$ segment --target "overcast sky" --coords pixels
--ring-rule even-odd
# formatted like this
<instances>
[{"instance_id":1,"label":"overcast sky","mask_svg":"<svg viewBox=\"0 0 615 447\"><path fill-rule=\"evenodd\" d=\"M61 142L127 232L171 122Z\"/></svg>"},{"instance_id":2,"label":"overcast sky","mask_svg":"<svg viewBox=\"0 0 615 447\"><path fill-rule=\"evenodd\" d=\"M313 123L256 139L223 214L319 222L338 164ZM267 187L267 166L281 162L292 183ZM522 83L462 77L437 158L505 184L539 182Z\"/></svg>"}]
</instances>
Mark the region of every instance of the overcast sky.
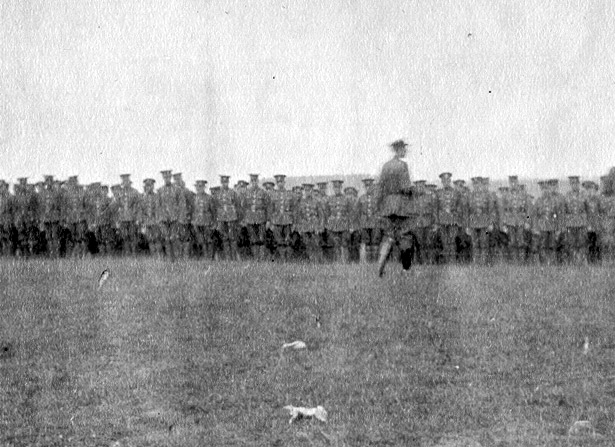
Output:
<instances>
[{"instance_id":1,"label":"overcast sky","mask_svg":"<svg viewBox=\"0 0 615 447\"><path fill-rule=\"evenodd\" d=\"M75 0L69 1L1 0L0 5L0 177L12 181L23 175L36 180L49 173L63 178L78 173L83 183L99 180L114 184L122 173L132 173L137 187L143 178L153 176L160 185L162 168L183 172L189 185L201 177L217 185L221 173L247 179L248 173L301 175L376 173L390 155L386 144L403 137L413 144L408 158L413 177L433 179L445 169L464 179L478 174L498 178L514 173L524 176L602 175L615 161L612 145L615 135L615 22L613 1L487 0L483 1L285 0L235 1L171 0L133 1Z\"/></svg>"}]
</instances>

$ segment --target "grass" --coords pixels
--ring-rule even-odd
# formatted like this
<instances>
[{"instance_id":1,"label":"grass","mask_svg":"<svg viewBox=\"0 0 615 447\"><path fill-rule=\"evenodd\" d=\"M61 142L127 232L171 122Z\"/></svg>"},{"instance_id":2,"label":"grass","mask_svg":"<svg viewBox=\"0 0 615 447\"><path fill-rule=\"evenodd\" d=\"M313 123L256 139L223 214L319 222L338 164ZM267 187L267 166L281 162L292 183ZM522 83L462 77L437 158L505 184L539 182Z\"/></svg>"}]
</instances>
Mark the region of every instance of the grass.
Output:
<instances>
[{"instance_id":1,"label":"grass","mask_svg":"<svg viewBox=\"0 0 615 447\"><path fill-rule=\"evenodd\" d=\"M392 264L385 280L377 280L374 266L229 263L209 264L195 261L170 263L148 259L92 259L83 261L2 261L0 272L0 445L115 445L120 446L253 445L257 446L454 445L511 446L612 445L615 438L615 309L613 305L615 278L609 267L420 267L403 276ZM284 405L325 407L329 421L300 420L290 424ZM595 432L584 436L568 436L568 430L576 420L590 420ZM280 352L281 344L295 340L306 341L308 350ZM111 277L101 290L96 289L98 276L105 267L111 269ZM590 353L583 355L583 337L589 337Z\"/></svg>"}]
</instances>

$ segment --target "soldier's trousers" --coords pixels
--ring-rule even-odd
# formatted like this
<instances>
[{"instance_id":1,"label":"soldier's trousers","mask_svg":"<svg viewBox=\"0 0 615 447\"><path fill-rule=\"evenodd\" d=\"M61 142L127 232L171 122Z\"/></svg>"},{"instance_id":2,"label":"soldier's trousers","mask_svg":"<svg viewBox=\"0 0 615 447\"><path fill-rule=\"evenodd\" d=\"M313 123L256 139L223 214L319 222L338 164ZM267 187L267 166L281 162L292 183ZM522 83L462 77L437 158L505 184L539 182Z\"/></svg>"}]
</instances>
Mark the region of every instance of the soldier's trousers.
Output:
<instances>
[{"instance_id":1,"label":"soldier's trousers","mask_svg":"<svg viewBox=\"0 0 615 447\"><path fill-rule=\"evenodd\" d=\"M471 228L472 250L472 256L473 262L477 263L484 264L488 261L489 239L489 235L486 228Z\"/></svg>"},{"instance_id":2,"label":"soldier's trousers","mask_svg":"<svg viewBox=\"0 0 615 447\"><path fill-rule=\"evenodd\" d=\"M248 233L250 247L252 255L260 259L264 258L264 247L265 239L266 227L265 223L258 223L254 224L246 224L246 228Z\"/></svg>"},{"instance_id":3,"label":"soldier's trousers","mask_svg":"<svg viewBox=\"0 0 615 447\"><path fill-rule=\"evenodd\" d=\"M276 250L279 256L282 260L286 260L290 257L291 251L291 239L292 227L289 223L289 225L272 225L272 229L276 245Z\"/></svg>"},{"instance_id":4,"label":"soldier's trousers","mask_svg":"<svg viewBox=\"0 0 615 447\"><path fill-rule=\"evenodd\" d=\"M113 229L110 224L101 224L96 226L94 231L96 240L97 241L99 253L106 254L110 254L113 249L114 233Z\"/></svg>"},{"instance_id":5,"label":"soldier's trousers","mask_svg":"<svg viewBox=\"0 0 615 447\"><path fill-rule=\"evenodd\" d=\"M7 224L2 224L0 227L0 254L3 256L10 256L12 253L12 231L11 225Z\"/></svg>"},{"instance_id":6,"label":"soldier's trousers","mask_svg":"<svg viewBox=\"0 0 615 447\"><path fill-rule=\"evenodd\" d=\"M435 255L433 247L434 243L434 235L431 227L419 227L415 229L415 233L417 240L418 245L417 258L418 262L424 264L433 264L435 261Z\"/></svg>"},{"instance_id":7,"label":"soldier's trousers","mask_svg":"<svg viewBox=\"0 0 615 447\"><path fill-rule=\"evenodd\" d=\"M554 231L541 231L540 236L539 249L539 253L541 262L551 264L556 263L557 259L557 251L559 243L559 235Z\"/></svg>"},{"instance_id":8,"label":"soldier's trousers","mask_svg":"<svg viewBox=\"0 0 615 447\"><path fill-rule=\"evenodd\" d=\"M120 234L122 241L122 249L124 256L129 254L133 255L136 253L136 249L138 237L138 230L135 222L131 221L122 221L119 226Z\"/></svg>"},{"instance_id":9,"label":"soldier's trousers","mask_svg":"<svg viewBox=\"0 0 615 447\"><path fill-rule=\"evenodd\" d=\"M214 255L213 246L213 231L210 226L200 225L194 225L193 229L199 249L202 255L205 259L212 260Z\"/></svg>"},{"instance_id":10,"label":"soldier's trousers","mask_svg":"<svg viewBox=\"0 0 615 447\"><path fill-rule=\"evenodd\" d=\"M523 226L519 226L507 225L506 228L508 237L507 256L513 260L521 261L525 261L526 252L528 245L528 236L527 232Z\"/></svg>"},{"instance_id":11,"label":"soldier's trousers","mask_svg":"<svg viewBox=\"0 0 615 447\"><path fill-rule=\"evenodd\" d=\"M59 256L60 242L60 227L59 222L44 222L43 226L47 243L48 256L55 257Z\"/></svg>"},{"instance_id":12,"label":"soldier's trousers","mask_svg":"<svg viewBox=\"0 0 615 447\"><path fill-rule=\"evenodd\" d=\"M142 231L149 248L149 253L153 255L160 255L162 252L162 246L160 228L158 224L147 224L143 226Z\"/></svg>"},{"instance_id":13,"label":"soldier's trousers","mask_svg":"<svg viewBox=\"0 0 615 447\"><path fill-rule=\"evenodd\" d=\"M237 221L219 221L217 225L217 229L221 236L223 244L223 250L226 260L231 260L234 258L238 260L240 259L240 256L237 245L237 240L238 226Z\"/></svg>"},{"instance_id":14,"label":"soldier's trousers","mask_svg":"<svg viewBox=\"0 0 615 447\"><path fill-rule=\"evenodd\" d=\"M176 221L159 221L159 227L161 243L164 247L164 251L166 256L172 259L180 253L174 253L177 247L173 247L178 239L178 229Z\"/></svg>"},{"instance_id":15,"label":"soldier's trousers","mask_svg":"<svg viewBox=\"0 0 615 447\"><path fill-rule=\"evenodd\" d=\"M33 254L34 250L34 246L36 242L35 225L33 222L26 222L28 221L18 223L15 228L17 237L16 242L16 247L22 255L29 255Z\"/></svg>"},{"instance_id":16,"label":"soldier's trousers","mask_svg":"<svg viewBox=\"0 0 615 447\"><path fill-rule=\"evenodd\" d=\"M566 250L570 261L575 262L580 262L585 260L587 255L587 227L568 227L566 231L565 238Z\"/></svg>"},{"instance_id":17,"label":"soldier's trousers","mask_svg":"<svg viewBox=\"0 0 615 447\"><path fill-rule=\"evenodd\" d=\"M320 243L321 239L319 234L315 232L304 232L299 234L306 248L307 253L309 261L320 263L323 261L322 250Z\"/></svg>"},{"instance_id":18,"label":"soldier's trousers","mask_svg":"<svg viewBox=\"0 0 615 447\"><path fill-rule=\"evenodd\" d=\"M456 259L456 238L459 232L460 227L456 225L440 225L440 235L443 247L443 253L446 263L454 263Z\"/></svg>"}]
</instances>

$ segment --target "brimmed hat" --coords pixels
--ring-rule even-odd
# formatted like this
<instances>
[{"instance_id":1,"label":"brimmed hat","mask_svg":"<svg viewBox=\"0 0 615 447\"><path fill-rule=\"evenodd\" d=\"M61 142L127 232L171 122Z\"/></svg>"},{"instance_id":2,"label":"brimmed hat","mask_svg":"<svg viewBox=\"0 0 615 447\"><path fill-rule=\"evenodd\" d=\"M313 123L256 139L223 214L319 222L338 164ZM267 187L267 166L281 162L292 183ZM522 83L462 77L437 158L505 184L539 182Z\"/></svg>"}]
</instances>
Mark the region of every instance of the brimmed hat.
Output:
<instances>
[{"instance_id":1,"label":"brimmed hat","mask_svg":"<svg viewBox=\"0 0 615 447\"><path fill-rule=\"evenodd\" d=\"M444 178L448 178L448 179L452 178L452 173L448 172L444 172L439 175L439 178L444 179Z\"/></svg>"},{"instance_id":2,"label":"brimmed hat","mask_svg":"<svg viewBox=\"0 0 615 447\"><path fill-rule=\"evenodd\" d=\"M409 146L408 145L402 138L391 143L388 145L394 149L397 149L405 147Z\"/></svg>"},{"instance_id":3,"label":"brimmed hat","mask_svg":"<svg viewBox=\"0 0 615 447\"><path fill-rule=\"evenodd\" d=\"M161 175L165 178L168 178L172 176L172 170L162 170L164 171L160 171Z\"/></svg>"}]
</instances>

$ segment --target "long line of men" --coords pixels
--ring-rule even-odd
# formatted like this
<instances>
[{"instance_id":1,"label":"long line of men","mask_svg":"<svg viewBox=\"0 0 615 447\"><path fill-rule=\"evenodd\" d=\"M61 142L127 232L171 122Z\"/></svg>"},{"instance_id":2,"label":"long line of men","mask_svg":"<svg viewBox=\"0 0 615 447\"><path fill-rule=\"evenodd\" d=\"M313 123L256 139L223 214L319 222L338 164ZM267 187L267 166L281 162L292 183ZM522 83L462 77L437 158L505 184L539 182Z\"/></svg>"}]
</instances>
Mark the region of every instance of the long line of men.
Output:
<instances>
[{"instance_id":1,"label":"long line of men","mask_svg":"<svg viewBox=\"0 0 615 447\"><path fill-rule=\"evenodd\" d=\"M229 176L221 176L219 185L206 192L207 181L197 180L194 192L187 188L180 174L162 170L163 185L156 190L154 179L144 179L143 192L138 192L132 185L129 174L121 175L121 183L110 188L99 183L82 186L75 175L63 182L46 175L43 182L32 184L20 177L12 195L7 182L0 182L0 249L3 256L27 256L45 254L51 257L115 253L130 256L144 252L160 257L240 260L244 258L285 261L300 258L320 263L328 259L340 262L375 260L385 223L378 215L379 200L378 185L373 179L363 179L364 189L362 195L353 187L343 188L343 180L333 180L331 195L326 182L287 189L284 175L275 175L275 181L260 185L258 174L250 174L250 183L241 181L231 188ZM468 262L486 264L498 259L522 263L596 262L601 259L612 260L615 252L615 196L600 193L597 183L570 176L570 191L564 195L558 191L558 180L539 181L541 196L533 198L515 176L509 177L509 186L491 192L488 178L474 177L469 188L463 180L452 181L452 173L440 174L441 187L421 180L415 182L412 217L415 240L415 261L426 264Z\"/></svg>"}]
</instances>

